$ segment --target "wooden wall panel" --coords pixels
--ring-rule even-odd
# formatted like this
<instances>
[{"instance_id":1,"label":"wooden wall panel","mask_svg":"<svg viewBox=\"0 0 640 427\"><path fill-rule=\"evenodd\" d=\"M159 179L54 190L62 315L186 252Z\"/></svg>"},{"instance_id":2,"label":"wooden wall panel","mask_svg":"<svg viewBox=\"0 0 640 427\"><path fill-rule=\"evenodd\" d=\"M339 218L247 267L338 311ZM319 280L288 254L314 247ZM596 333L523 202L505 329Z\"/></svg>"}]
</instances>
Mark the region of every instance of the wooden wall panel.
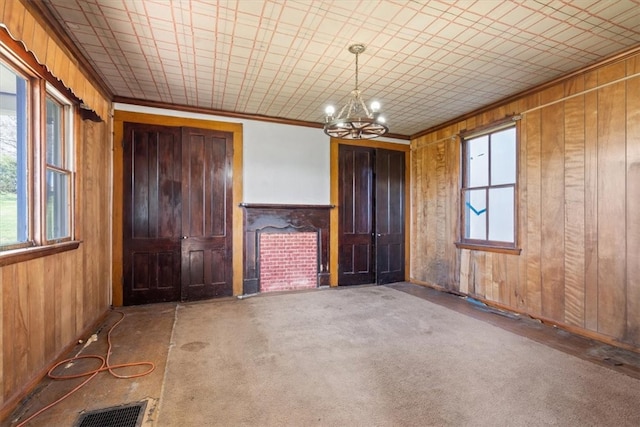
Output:
<instances>
[{"instance_id":1,"label":"wooden wall panel","mask_svg":"<svg viewBox=\"0 0 640 427\"><path fill-rule=\"evenodd\" d=\"M470 268L470 261L471 251L463 248L460 252L460 262L459 285L459 291L464 294L469 294Z\"/></svg>"},{"instance_id":2,"label":"wooden wall panel","mask_svg":"<svg viewBox=\"0 0 640 427\"><path fill-rule=\"evenodd\" d=\"M584 326L587 330L598 331L598 250L597 246L598 236L598 147L597 124L598 111L597 106L598 91L593 91L585 94L585 115L584 119L585 131L585 250L585 319ZM585 87L592 88L597 86L597 72L585 74Z\"/></svg>"},{"instance_id":3,"label":"wooden wall panel","mask_svg":"<svg viewBox=\"0 0 640 427\"><path fill-rule=\"evenodd\" d=\"M585 131L584 114L584 96L578 96L567 100L564 104L565 127L564 132L565 136L564 145L565 152L564 167L565 217L564 216L565 244L564 258L565 278L564 294L565 308L564 318L567 324L584 327L585 273L585 161L584 136Z\"/></svg>"},{"instance_id":4,"label":"wooden wall panel","mask_svg":"<svg viewBox=\"0 0 640 427\"><path fill-rule=\"evenodd\" d=\"M494 253L492 259L492 289L493 299L503 304L509 304L510 284L507 279L506 256L503 254Z\"/></svg>"},{"instance_id":5,"label":"wooden wall panel","mask_svg":"<svg viewBox=\"0 0 640 427\"><path fill-rule=\"evenodd\" d=\"M527 182L528 178L528 170L527 165L529 160L528 151L528 134L525 130L527 125L528 119L523 117L517 124L517 131L520 136L518 140L518 169L517 173L518 185L517 191L519 196L517 200L516 218L517 242L518 246L524 250L521 256L514 257L514 256L509 257L508 263L516 262L518 272L517 276L513 275L510 280L517 280L512 286L514 294L514 304L510 307L517 307L518 311L527 311L527 283L528 267L526 249L528 247L528 229L527 231L529 204L529 198ZM538 97L533 95L520 101L521 111L531 108L532 105L537 105Z\"/></svg>"},{"instance_id":6,"label":"wooden wall panel","mask_svg":"<svg viewBox=\"0 0 640 427\"><path fill-rule=\"evenodd\" d=\"M536 317L614 344L640 349L640 244L635 236L640 235L640 57L637 52L612 61L503 106L422 136L412 142L413 223L411 280L477 297L491 303ZM473 129L513 113L520 114L517 212L520 255L455 248L459 225L460 146L447 143L462 129Z\"/></svg>"},{"instance_id":7,"label":"wooden wall panel","mask_svg":"<svg viewBox=\"0 0 640 427\"><path fill-rule=\"evenodd\" d=\"M540 187L541 201L541 285L542 289L541 298L541 312L543 316L564 322L564 292L563 288L564 274L564 173L563 169L564 157L564 124L563 103L556 103L541 109L540 163L541 179ZM553 87L551 99L556 100L561 98L563 94L562 86Z\"/></svg>"},{"instance_id":8,"label":"wooden wall panel","mask_svg":"<svg viewBox=\"0 0 640 427\"><path fill-rule=\"evenodd\" d=\"M541 156L540 111L536 110L527 115L523 118L522 131L526 136L526 143L527 155L526 159L527 181L527 204L526 221L519 225L522 234L526 234L528 245L523 255L527 256L526 272L526 296L527 310L534 315L541 315L541 234Z\"/></svg>"},{"instance_id":9,"label":"wooden wall panel","mask_svg":"<svg viewBox=\"0 0 640 427\"><path fill-rule=\"evenodd\" d=\"M412 186L412 200L430 200L430 202L413 206L412 219L412 229L423 229L424 233L415 234L411 241L411 254L420 261L410 263L412 270L409 276L420 277L422 281L441 284L448 288L455 289L459 288L459 277L455 272L459 269L460 255L453 244L453 238L457 234L458 226L457 210L459 197L457 191L459 183L457 175L458 168L459 142L454 138L440 138L422 139L412 152L411 169L413 174L425 177Z\"/></svg>"},{"instance_id":10,"label":"wooden wall panel","mask_svg":"<svg viewBox=\"0 0 640 427\"><path fill-rule=\"evenodd\" d=\"M627 316L625 341L640 342L640 237L640 178L640 77L635 77L627 82L626 107L626 131L627 189L626 193L627 243L626 252L627 266L626 275L627 283L626 308ZM640 73L640 58L635 58L627 62L627 75L632 75Z\"/></svg>"},{"instance_id":11,"label":"wooden wall panel","mask_svg":"<svg viewBox=\"0 0 640 427\"><path fill-rule=\"evenodd\" d=\"M422 243L422 239L427 233L417 233L409 237L410 245L409 255L410 259L410 266L409 277L426 277L425 262L416 262L422 258L422 253L420 250ZM411 175L415 177L417 176L424 177L425 173L423 166L424 150L415 148L411 154L411 160L409 167L411 170ZM416 230L424 225L424 205L412 203L410 215L411 219L411 230ZM423 186L426 179L422 179L410 187L411 200L425 200L423 193Z\"/></svg>"},{"instance_id":12,"label":"wooden wall panel","mask_svg":"<svg viewBox=\"0 0 640 427\"><path fill-rule=\"evenodd\" d=\"M429 177L426 181L425 192L426 200L432 201L424 206L425 211L424 222L425 230L431 238L423 240L423 253L428 269L428 281L435 283L441 283L437 279L441 271L440 263L436 255L437 240L439 233L437 226L438 196L438 178L437 171L442 169L438 167L439 157L438 155L440 142L426 146L425 168L429 171Z\"/></svg>"},{"instance_id":13,"label":"wooden wall panel","mask_svg":"<svg viewBox=\"0 0 640 427\"><path fill-rule=\"evenodd\" d=\"M45 364L45 323L47 320L44 307L45 294L49 289L42 283L45 281L44 270L44 258L40 258L28 262L29 266L26 270L26 280L24 284L27 294L25 305L26 313L24 314L28 319L28 331L27 372L33 372Z\"/></svg>"},{"instance_id":14,"label":"wooden wall panel","mask_svg":"<svg viewBox=\"0 0 640 427\"><path fill-rule=\"evenodd\" d=\"M446 184L447 180L446 159L446 147L451 144L448 140L436 144L435 161L434 165L436 174L435 187L436 194L435 213L435 224L436 239L430 240L433 244L432 252L436 261L437 271L433 281L436 283L443 283L447 288L449 283L448 276L449 268L448 270L449 260L445 258L447 239L447 229L446 206L448 190Z\"/></svg>"},{"instance_id":15,"label":"wooden wall panel","mask_svg":"<svg viewBox=\"0 0 640 427\"><path fill-rule=\"evenodd\" d=\"M458 272L460 268L460 253L452 242L456 237L459 228L458 205L459 201L458 190L460 183L459 161L460 145L460 139L454 138L445 144L445 163L444 172L446 179L446 187L444 190L445 203L444 210L445 228L443 231L443 244L445 252L444 257L448 260L447 271L445 277L447 289L458 289L460 285Z\"/></svg>"},{"instance_id":16,"label":"wooden wall panel","mask_svg":"<svg viewBox=\"0 0 640 427\"><path fill-rule=\"evenodd\" d=\"M625 149L625 82L602 87L598 93L598 218L605 219L598 222L598 331L606 335L617 337L623 336L625 324L626 303L625 299L626 247L626 198L625 194L626 184ZM617 77L620 71L616 68L608 67L599 74L599 82L602 77L606 83ZM625 63L621 63L623 72Z\"/></svg>"}]
</instances>

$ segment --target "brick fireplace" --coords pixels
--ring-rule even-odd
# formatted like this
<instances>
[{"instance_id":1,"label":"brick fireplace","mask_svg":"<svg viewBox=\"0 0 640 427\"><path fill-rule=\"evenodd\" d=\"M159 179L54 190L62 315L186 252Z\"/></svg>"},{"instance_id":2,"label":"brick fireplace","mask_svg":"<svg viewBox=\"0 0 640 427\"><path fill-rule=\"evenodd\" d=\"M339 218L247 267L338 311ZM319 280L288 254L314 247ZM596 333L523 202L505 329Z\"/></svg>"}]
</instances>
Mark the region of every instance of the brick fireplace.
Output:
<instances>
[{"instance_id":1,"label":"brick fireplace","mask_svg":"<svg viewBox=\"0 0 640 427\"><path fill-rule=\"evenodd\" d=\"M259 276L260 292L309 289L317 287L318 278L317 273L317 264L318 238L316 232L261 232L259 236Z\"/></svg>"},{"instance_id":2,"label":"brick fireplace","mask_svg":"<svg viewBox=\"0 0 640 427\"><path fill-rule=\"evenodd\" d=\"M313 287L329 285L329 211L334 206L322 205L286 205L242 204L244 215L243 294L249 294L279 290L306 289Z\"/></svg>"}]
</instances>

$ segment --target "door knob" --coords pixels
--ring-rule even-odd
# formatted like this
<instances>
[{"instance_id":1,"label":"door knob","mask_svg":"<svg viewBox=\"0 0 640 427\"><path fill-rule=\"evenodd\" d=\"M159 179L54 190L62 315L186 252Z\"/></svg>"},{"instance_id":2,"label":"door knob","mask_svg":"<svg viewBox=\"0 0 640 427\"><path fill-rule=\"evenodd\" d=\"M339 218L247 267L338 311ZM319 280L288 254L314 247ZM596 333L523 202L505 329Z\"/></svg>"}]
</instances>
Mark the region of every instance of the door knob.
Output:
<instances>
[{"instance_id":1,"label":"door knob","mask_svg":"<svg viewBox=\"0 0 640 427\"><path fill-rule=\"evenodd\" d=\"M188 236L184 235L186 236L182 236L182 239L188 239Z\"/></svg>"}]
</instances>

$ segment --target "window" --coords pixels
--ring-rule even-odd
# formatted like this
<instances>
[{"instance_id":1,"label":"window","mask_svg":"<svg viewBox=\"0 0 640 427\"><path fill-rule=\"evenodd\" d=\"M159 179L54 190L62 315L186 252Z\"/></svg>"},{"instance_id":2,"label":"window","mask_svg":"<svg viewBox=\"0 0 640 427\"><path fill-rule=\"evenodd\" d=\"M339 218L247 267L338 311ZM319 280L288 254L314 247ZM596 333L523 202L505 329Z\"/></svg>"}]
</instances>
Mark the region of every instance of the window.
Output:
<instances>
[{"instance_id":1,"label":"window","mask_svg":"<svg viewBox=\"0 0 640 427\"><path fill-rule=\"evenodd\" d=\"M0 248L15 248L29 245L29 223L30 215L28 202L30 186L28 184L30 174L28 160L28 118L27 113L29 85L29 79L0 61Z\"/></svg>"},{"instance_id":2,"label":"window","mask_svg":"<svg viewBox=\"0 0 640 427\"><path fill-rule=\"evenodd\" d=\"M72 177L71 165L72 161L72 153L70 149L70 122L69 105L62 104L59 100L54 98L49 90L46 99L46 199L45 207L46 213L46 241L54 241L71 237L71 208L70 201Z\"/></svg>"},{"instance_id":3,"label":"window","mask_svg":"<svg viewBox=\"0 0 640 427\"><path fill-rule=\"evenodd\" d=\"M73 240L73 142L72 103L59 91L39 77L0 55L0 257L11 250L43 246Z\"/></svg>"},{"instance_id":4,"label":"window","mask_svg":"<svg viewBox=\"0 0 640 427\"><path fill-rule=\"evenodd\" d=\"M516 211L517 157L516 128L513 122L509 122L484 131L465 134L462 139L463 159L462 169L463 175L461 194L462 224L460 246L465 246L481 248L516 249Z\"/></svg>"}]
</instances>

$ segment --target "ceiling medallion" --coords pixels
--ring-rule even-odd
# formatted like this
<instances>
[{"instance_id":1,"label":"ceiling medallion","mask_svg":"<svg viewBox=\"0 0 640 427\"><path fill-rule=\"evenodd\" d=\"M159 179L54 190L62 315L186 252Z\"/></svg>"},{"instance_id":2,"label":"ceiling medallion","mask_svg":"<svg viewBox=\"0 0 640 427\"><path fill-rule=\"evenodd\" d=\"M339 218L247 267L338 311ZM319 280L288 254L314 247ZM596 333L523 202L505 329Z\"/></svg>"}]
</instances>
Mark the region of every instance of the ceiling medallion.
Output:
<instances>
[{"instance_id":1,"label":"ceiling medallion","mask_svg":"<svg viewBox=\"0 0 640 427\"><path fill-rule=\"evenodd\" d=\"M365 51L365 46L361 44L350 45L348 49L356 58L355 89L351 92L349 100L347 104L343 106L339 113L335 115L335 108L331 105L326 107L325 112L325 119L324 132L331 137L343 139L372 139L383 135L388 132L388 128L385 124L385 119L381 116L379 103L375 101L370 104L370 108L368 108L362 98L361 92L358 87L358 55Z\"/></svg>"}]
</instances>

